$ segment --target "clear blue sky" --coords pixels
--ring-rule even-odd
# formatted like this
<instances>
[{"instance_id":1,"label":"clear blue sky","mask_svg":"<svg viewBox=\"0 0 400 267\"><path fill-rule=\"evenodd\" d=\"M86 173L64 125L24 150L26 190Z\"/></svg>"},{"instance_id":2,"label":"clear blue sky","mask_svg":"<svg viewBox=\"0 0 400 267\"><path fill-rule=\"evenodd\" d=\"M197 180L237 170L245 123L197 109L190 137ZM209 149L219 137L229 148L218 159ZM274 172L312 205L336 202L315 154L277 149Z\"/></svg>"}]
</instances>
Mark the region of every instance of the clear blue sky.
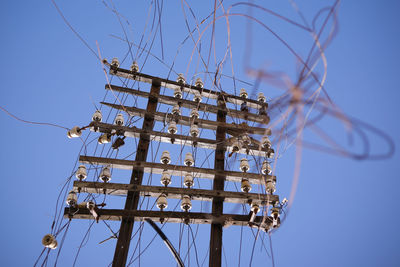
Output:
<instances>
[{"instance_id":1,"label":"clear blue sky","mask_svg":"<svg viewBox=\"0 0 400 267\"><path fill-rule=\"evenodd\" d=\"M306 149L303 154L299 186L290 214L285 223L272 237L272 241L276 266L400 266L400 257L398 253L400 216L397 204L400 172L398 151L390 159L358 161L325 154ZM3 3L0 13L2 89L0 93L0 105L22 119L54 123L69 127L88 124L95 109L94 104L103 100L106 79L98 60L67 26L50 1L8 1ZM42 251L41 239L50 229L58 194L67 178L71 175L81 144L79 140L68 140L63 129L21 123L0 111L2 149L0 153L2 172L2 190L0 197L3 213L0 225L2 255L1 266L31 266ZM333 101L346 113L372 125L388 134L399 148L399 96L398 83L400 54L399 3L395 1L342 1L338 13L339 31L326 53L328 61L328 73L326 89ZM115 56L123 60L128 50L127 45L111 35L123 37L123 32L115 15L100 1L56 1L66 18L95 51L98 42L103 57L110 59ZM186 41L175 60L176 50L187 34L180 1L164 1L162 22L163 52L157 35L152 52L170 65L178 72L185 72L193 43ZM297 65L293 57L264 29L253 27L251 63L256 68L265 67L286 72L293 80ZM99 241L108 238L110 233L103 223L94 226L90 239L79 255L77 266L106 266L111 261L115 244L114 240L98 245ZM149 6L148 2L114 1L117 9L132 24L132 32L128 32L130 40L139 43ZM236 16L232 21L232 37L236 76L253 84L252 78L245 75L243 64L245 53L245 20ZM89 225L89 221L72 221L69 231L57 266L71 266L82 236ZM304 57L311 43L309 36L266 15L262 20L278 31ZM293 151L288 151L278 163L276 173L278 178L277 193L282 197L288 197L293 174ZM142 255L140 265L145 266L160 264L174 267L174 261L158 236L148 251ZM224 232L227 267L236 265L240 231L231 227ZM150 56L142 72L157 76L167 77L169 70ZM267 1L262 4L297 21L301 21L289 4ZM253 236L249 230L243 230L244 246L241 265L248 267ZM217 23L217 57L221 60L226 34L226 25L223 19ZM308 20L323 6L319 0L298 5ZM344 130L331 120L323 122L323 130L338 138L344 137ZM192 8L200 21L214 8L211 2L206 4L192 3ZM271 266L271 261L261 250L258 242L252 266ZM369 134L372 152L386 151L385 143L375 135ZM178 246L179 226L167 225L165 231L174 245ZM202 260L207 250L208 229L199 238L199 254ZM153 236L153 231L145 225L143 247ZM277 91L273 86L261 84L261 88L267 96ZM230 81L224 81L225 91L232 92ZM128 182L129 173L120 173L126 176L114 182ZM194 59L189 72L193 75L197 63ZM208 53L209 43L204 41L202 49ZM131 62L129 58L122 66L128 68ZM190 265L196 265L192 251ZM223 71L230 76L229 64ZM145 55L137 61L143 66ZM118 224L113 224L113 229L118 231ZM232 4L224 2L225 8ZM52 252L53 260L57 250Z\"/></svg>"}]
</instances>

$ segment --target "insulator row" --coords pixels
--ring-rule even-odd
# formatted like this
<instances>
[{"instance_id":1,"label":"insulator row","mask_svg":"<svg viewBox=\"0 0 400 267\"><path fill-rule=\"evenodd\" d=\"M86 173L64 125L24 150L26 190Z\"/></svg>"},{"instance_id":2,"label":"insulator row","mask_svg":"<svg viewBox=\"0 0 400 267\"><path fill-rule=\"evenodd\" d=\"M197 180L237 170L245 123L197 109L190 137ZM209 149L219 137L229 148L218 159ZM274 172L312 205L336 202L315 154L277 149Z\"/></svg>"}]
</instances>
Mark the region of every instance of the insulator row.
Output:
<instances>
[{"instance_id":1,"label":"insulator row","mask_svg":"<svg viewBox=\"0 0 400 267\"><path fill-rule=\"evenodd\" d=\"M130 67L130 71L133 72L139 72L139 67L136 61L134 61ZM112 59L111 66L118 68L120 67L120 63L118 59L118 58L115 57ZM103 62L107 62L106 58L105 60L104 58Z\"/></svg>"},{"instance_id":2,"label":"insulator row","mask_svg":"<svg viewBox=\"0 0 400 267\"><path fill-rule=\"evenodd\" d=\"M42 240L42 244L46 247L52 249L56 249L58 245L58 244L55 238L52 234L48 234L44 236Z\"/></svg>"}]
</instances>

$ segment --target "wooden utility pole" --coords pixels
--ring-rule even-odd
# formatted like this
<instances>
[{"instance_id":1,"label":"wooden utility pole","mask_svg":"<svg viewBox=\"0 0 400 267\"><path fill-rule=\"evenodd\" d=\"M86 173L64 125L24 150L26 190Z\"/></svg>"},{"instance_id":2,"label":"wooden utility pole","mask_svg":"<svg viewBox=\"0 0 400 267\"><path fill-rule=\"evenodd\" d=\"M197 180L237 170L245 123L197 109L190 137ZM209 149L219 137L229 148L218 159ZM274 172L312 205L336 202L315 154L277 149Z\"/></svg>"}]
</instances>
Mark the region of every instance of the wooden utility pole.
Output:
<instances>
[{"instance_id":1,"label":"wooden utility pole","mask_svg":"<svg viewBox=\"0 0 400 267\"><path fill-rule=\"evenodd\" d=\"M133 170L129 184L76 181L73 190L84 193L118 195L127 196L124 209L89 208L82 205L67 207L64 212L65 217L72 219L116 220L121 222L113 263L113 267L121 267L126 265L134 222L150 219L156 222L211 224L210 239L209 266L221 267L222 240L223 228L225 224L258 227L266 231L280 225L276 214L256 216L260 206L277 207L280 198L272 193L276 190L270 190L263 194L245 192L236 192L224 191L225 181L243 183L244 173L249 184L260 184L267 188L267 182L275 186L276 178L265 171L262 175L259 169L254 172L225 170L225 156L227 151L268 159L273 157L273 149L263 141L257 140L249 135L270 136L270 130L264 127L253 127L243 123L227 123L226 117L229 116L264 125L269 123L268 114L254 114L248 109L265 110L267 105L264 101L248 99L243 96L236 96L203 88L152 76L134 71L124 69L109 64L110 74L151 84L150 92L146 92L113 85L106 85L106 89L130 94L148 99L147 108L127 107L109 103L101 103L107 106L126 111L131 115L144 118L142 129L93 121L90 130L110 135L139 138L135 160L127 160L85 156L80 156L79 161L83 164L110 166L114 168ZM214 169L200 168L190 165L186 166L147 162L147 158L150 141L167 143L215 150ZM139 199L145 197L159 198L162 194L171 199L180 199L184 196L189 196L191 200L212 201L212 213L204 213L184 211L150 210L138 210ZM144 173L163 174L166 170L173 176L182 176L186 173L196 173L197 178L213 179L213 190L177 187L142 185ZM216 140L202 138L195 135L182 135L174 133L155 131L153 127L156 121L167 122L174 121L178 124L189 126L196 124L199 128L216 130ZM216 121L157 112L157 103L186 108L194 108L204 112L211 112L217 115ZM217 105L207 104L160 94L160 87L172 89L217 100ZM251 215L223 214L223 202L250 204L252 208ZM227 103L243 106L241 111L229 110Z\"/></svg>"},{"instance_id":2,"label":"wooden utility pole","mask_svg":"<svg viewBox=\"0 0 400 267\"><path fill-rule=\"evenodd\" d=\"M153 80L148 100L148 102L142 128L144 132L140 134L140 137L137 149L135 161L147 161L148 150L150 142L150 135L145 131L152 131L154 124L154 115L153 115L157 108L157 102L161 84L158 80ZM124 217L122 220L114 256L113 263L113 267L125 266L129 248L134 222L134 218L130 217ZM124 209L129 211L137 209L140 197L139 192L135 191L128 192ZM134 166L132 172L130 183L132 185L141 185L142 183L144 171L143 172L143 167L138 167Z\"/></svg>"}]
</instances>

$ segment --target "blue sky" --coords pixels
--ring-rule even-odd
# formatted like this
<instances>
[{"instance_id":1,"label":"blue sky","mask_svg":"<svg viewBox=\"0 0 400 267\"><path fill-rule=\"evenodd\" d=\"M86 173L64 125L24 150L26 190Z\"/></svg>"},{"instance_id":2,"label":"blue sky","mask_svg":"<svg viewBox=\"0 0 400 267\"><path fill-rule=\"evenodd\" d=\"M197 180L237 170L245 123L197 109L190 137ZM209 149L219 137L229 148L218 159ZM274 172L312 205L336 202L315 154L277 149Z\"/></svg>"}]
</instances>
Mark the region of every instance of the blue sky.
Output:
<instances>
[{"instance_id":1,"label":"blue sky","mask_svg":"<svg viewBox=\"0 0 400 267\"><path fill-rule=\"evenodd\" d=\"M400 235L398 228L400 218L397 204L400 172L398 150L390 159L360 161L306 149L303 153L299 185L292 209L285 223L272 237L272 242L276 266L399 266L400 257L397 251ZM1 9L1 69L3 84L0 93L0 105L22 119L54 123L67 127L87 124L95 110L94 104L103 100L106 79L98 60L67 26L49 0L38 3L31 1L7 1ZM33 264L42 250L41 239L50 229L58 195L64 183L74 170L74 165L81 146L80 140L68 140L64 129L22 123L1 112L0 117L3 129L0 133L3 148L0 153L3 178L3 190L0 197L4 212L0 224L1 228L2 266L28 266ZM367 1L359 2L342 1L338 12L339 32L326 52L328 63L328 75L325 87L331 98L342 111L379 129L391 137L397 149L399 145L398 130L398 85L400 53L398 1ZM66 18L97 53L96 40L101 50L102 56L109 59L116 56L122 61L128 50L127 45L112 36L123 36L123 32L115 15L101 1L56 1ZM164 3L162 26L163 36L163 53L158 35L151 52L161 58L164 51L164 62L178 72L185 72L193 45L186 41L176 57L178 48L187 34L180 1ZM291 79L295 78L297 63L284 47L263 29L254 26L250 62L252 67L286 72ZM104 224L95 224L88 242L79 255L77 266L107 265L111 261L115 244L114 239L99 246L98 241L106 239L111 234ZM254 79L246 75L244 67L247 38L244 18L232 18L232 41L235 71L238 78L254 84ZM149 6L148 2L114 1L117 9L131 24L130 40L139 43ZM304 57L311 44L309 36L292 27L255 11L254 16L259 16L289 42ZM59 261L58 266L71 266L80 242L90 222L86 221L72 221ZM278 160L276 174L278 179L277 192L281 197L288 197L293 176L294 152L293 146ZM141 256L140 265L147 266L162 263L170 267L175 263L160 240L156 238L150 249ZM226 266L237 265L240 228L229 227L224 234ZM356 138L354 147L347 143L344 129L335 120L327 119L321 123L323 130L339 140L350 150L358 151L360 147ZM169 70L151 56L145 64L143 55L138 61L144 73L167 78ZM267 1L263 5L296 21L301 21L288 2ZM249 265L253 237L249 229L244 229L241 266ZM222 18L216 26L217 58L222 58L225 46L226 24ZM298 4L308 20L323 6L319 0ZM258 242L252 266L272 266L270 258L261 251ZM196 241L202 260L206 255L208 240L208 229L204 228ZM372 151L378 153L386 150L386 143L376 135L368 133ZM191 3L194 12L200 20L212 10L212 3L206 4ZM174 245L178 246L180 228L176 225L166 225L164 229ZM260 84L264 94L271 97L281 92L269 84ZM144 247L153 236L153 231L145 224L142 243ZM226 91L233 93L232 82L226 78L222 83ZM124 177L114 182L128 182L129 172L119 172ZM188 74L196 72L196 60L192 61ZM123 200L117 198L112 204L123 206ZM227 75L231 75L229 63L223 70ZM202 50L208 51L209 42L204 41ZM122 65L128 69L131 62L128 58ZM215 71L215 62L211 56L211 71ZM129 154L130 141L122 155ZM52 252L51 265L58 250ZM192 250L191 265L196 265ZM111 224L115 231L119 224ZM111 101L113 96L108 95L106 100Z\"/></svg>"}]
</instances>

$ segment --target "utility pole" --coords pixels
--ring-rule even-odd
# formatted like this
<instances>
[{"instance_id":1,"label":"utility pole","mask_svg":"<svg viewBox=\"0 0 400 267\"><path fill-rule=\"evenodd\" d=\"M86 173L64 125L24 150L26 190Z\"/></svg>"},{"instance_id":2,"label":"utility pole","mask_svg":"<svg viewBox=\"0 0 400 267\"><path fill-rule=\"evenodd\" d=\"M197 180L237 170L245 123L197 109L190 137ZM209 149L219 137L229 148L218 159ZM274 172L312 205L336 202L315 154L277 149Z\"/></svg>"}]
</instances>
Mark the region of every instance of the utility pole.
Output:
<instances>
[{"instance_id":1,"label":"utility pole","mask_svg":"<svg viewBox=\"0 0 400 267\"><path fill-rule=\"evenodd\" d=\"M128 127L121 124L110 124L95 120L89 125L91 130L109 137L113 135L124 138L139 138L135 161L100 157L80 156L79 161L83 164L100 165L104 168L112 168L133 170L129 184L111 183L106 178L101 182L88 182L81 178L74 182L73 190L82 193L117 195L127 196L124 209L107 209L93 203L85 205L71 202L71 206L65 208L64 217L74 219L114 220L121 221L113 262L113 267L121 267L126 265L134 222L149 219L159 223L211 224L210 239L209 266L216 267L221 266L221 259L223 227L229 225L241 225L259 228L266 231L279 226L279 197L274 194L275 190L276 177L271 175L269 160L275 156L268 137L271 133L265 126L270 122L266 112L267 104L263 95L259 95L257 100L249 99L246 92L242 89L239 96L210 90L203 87L201 80L197 80L194 86L187 84L183 77L179 76L177 82L140 73L136 67L130 70L121 68L114 61L110 64L106 63L110 69L110 74L150 84L152 89L148 92L107 84L105 89L126 93L139 97L148 98L147 107L143 109L102 102L106 106L125 111L130 115L144 118L142 128ZM147 161L148 150L151 141L183 145L215 150L214 169L196 168L190 153L185 157L184 165L173 165L168 153L162 155L161 163ZM254 156L265 160L254 172L249 172L250 166L246 157L240 161L240 171L225 170L226 152ZM223 203L240 203L250 205L251 210L249 215L223 214ZM212 201L212 213L191 212L191 200ZM159 211L138 209L139 199L145 197L156 198ZM163 186L142 185L144 173L161 174ZM198 179L213 179L213 190L197 189L192 187L194 173ZM182 211L165 211L167 199L181 199ZM185 187L169 187L170 176L185 176ZM242 192L224 191L225 180L240 183ZM201 137L198 128L216 130L216 140ZM226 116L257 123L265 127L250 126L246 123L227 123ZM200 119L197 111L216 113L216 121ZM153 130L156 121L170 124L168 132L164 132ZM173 112L169 114L156 111L159 103L173 106ZM265 190L264 194L250 193L251 184L261 184ZM178 134L176 124L190 126L190 135ZM174 90L174 97L160 94L161 87ZM179 108L192 108L191 116L182 116ZM217 101L217 105L201 103L203 96ZM228 108L227 103L241 106L239 111ZM193 100L182 99L183 92L194 96ZM264 207L262 216L256 215ZM259 141L251 136L260 135Z\"/></svg>"}]
</instances>

